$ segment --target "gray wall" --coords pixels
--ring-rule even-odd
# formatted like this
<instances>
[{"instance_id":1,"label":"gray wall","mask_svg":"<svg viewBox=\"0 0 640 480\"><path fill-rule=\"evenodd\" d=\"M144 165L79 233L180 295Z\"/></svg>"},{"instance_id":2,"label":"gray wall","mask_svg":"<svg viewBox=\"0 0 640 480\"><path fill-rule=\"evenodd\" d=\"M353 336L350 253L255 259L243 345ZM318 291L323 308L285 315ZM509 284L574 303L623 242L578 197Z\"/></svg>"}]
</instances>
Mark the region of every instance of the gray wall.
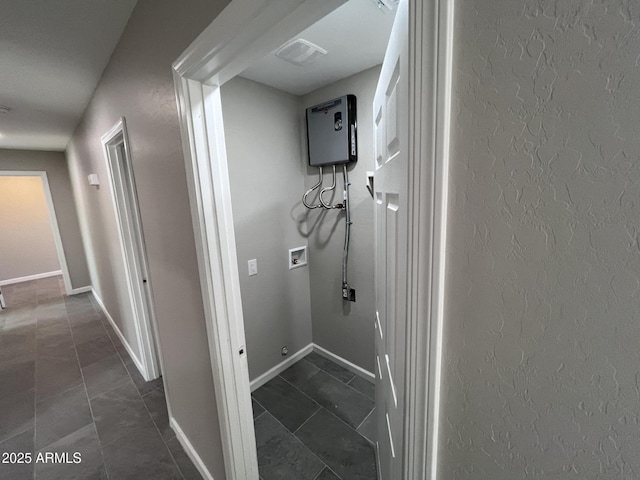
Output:
<instances>
[{"instance_id":1,"label":"gray wall","mask_svg":"<svg viewBox=\"0 0 640 480\"><path fill-rule=\"evenodd\" d=\"M68 147L67 152L84 231L93 284L112 315L122 322L127 312L119 308L127 302L122 296L123 262L118 247L115 219L110 196L104 156L99 138L112 127L122 115L126 118L156 307L165 383L173 416L216 480L225 478L218 421L189 204L171 66L178 56L213 19L227 2L220 0L191 0L180 2L169 0L139 0L88 107ZM103 184L99 189L88 187L86 177L89 173L98 173Z\"/></svg>"},{"instance_id":2,"label":"gray wall","mask_svg":"<svg viewBox=\"0 0 640 480\"><path fill-rule=\"evenodd\" d=\"M303 167L300 161L300 98L243 78L238 77L223 86L221 90L236 240L250 377L254 379L282 361L281 347L286 344L291 354L311 343L311 314L309 284L309 266L288 269L288 249L304 245L308 242L300 232L296 216L304 210L300 200L304 189ZM258 275L249 277L247 273L247 261L254 258L258 261Z\"/></svg>"},{"instance_id":3,"label":"gray wall","mask_svg":"<svg viewBox=\"0 0 640 480\"><path fill-rule=\"evenodd\" d=\"M373 129L372 104L379 73L379 67L374 67L308 94L302 98L301 122L304 126L304 109L317 103L347 94L355 94L357 99L358 143L358 163L349 166L350 193L352 226L348 269L348 279L351 286L356 289L356 303L346 302L341 298L342 266L342 255L344 239L344 213L317 209L305 212L309 249L313 335L314 342L330 351L371 372L374 367L374 252L373 201L366 187L366 171L373 171ZM318 177L318 168L308 166L305 133L302 159L306 174L305 179L305 190L316 184ZM342 169L340 165L337 170L338 174L337 191L332 203L342 201ZM331 181L330 169L325 166L325 186Z\"/></svg>"},{"instance_id":4,"label":"gray wall","mask_svg":"<svg viewBox=\"0 0 640 480\"><path fill-rule=\"evenodd\" d=\"M638 65L640 11L637 3L620 1L510 2L456 1L453 122L446 325L439 479L640 479L640 436L638 432L638 379L640 375L640 253L638 238L638 200L640 196L640 137L637 132L640 113L640 89Z\"/></svg>"},{"instance_id":5,"label":"gray wall","mask_svg":"<svg viewBox=\"0 0 640 480\"><path fill-rule=\"evenodd\" d=\"M69 271L70 279L73 288L80 288L90 285L90 278L78 220L76 205L71 189L71 183L64 153L59 152L0 149L0 171L45 171L47 174L56 216Z\"/></svg>"},{"instance_id":6,"label":"gray wall","mask_svg":"<svg viewBox=\"0 0 640 480\"><path fill-rule=\"evenodd\" d=\"M0 171L0 239L0 271L0 282L9 281L23 277L52 272L61 270L55 245L41 178L36 176L2 176Z\"/></svg>"}]
</instances>

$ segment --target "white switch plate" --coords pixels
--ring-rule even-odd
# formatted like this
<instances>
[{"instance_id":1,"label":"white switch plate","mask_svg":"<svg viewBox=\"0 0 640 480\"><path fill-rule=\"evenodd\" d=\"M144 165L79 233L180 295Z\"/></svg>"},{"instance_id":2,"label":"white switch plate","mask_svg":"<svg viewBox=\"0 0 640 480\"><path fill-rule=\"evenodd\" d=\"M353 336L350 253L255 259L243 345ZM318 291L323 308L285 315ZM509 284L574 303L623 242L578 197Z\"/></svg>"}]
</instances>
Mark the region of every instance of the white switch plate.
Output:
<instances>
[{"instance_id":1,"label":"white switch plate","mask_svg":"<svg viewBox=\"0 0 640 480\"><path fill-rule=\"evenodd\" d=\"M248 275L251 276L257 275L258 271L257 266L257 259L252 259L248 261Z\"/></svg>"}]
</instances>

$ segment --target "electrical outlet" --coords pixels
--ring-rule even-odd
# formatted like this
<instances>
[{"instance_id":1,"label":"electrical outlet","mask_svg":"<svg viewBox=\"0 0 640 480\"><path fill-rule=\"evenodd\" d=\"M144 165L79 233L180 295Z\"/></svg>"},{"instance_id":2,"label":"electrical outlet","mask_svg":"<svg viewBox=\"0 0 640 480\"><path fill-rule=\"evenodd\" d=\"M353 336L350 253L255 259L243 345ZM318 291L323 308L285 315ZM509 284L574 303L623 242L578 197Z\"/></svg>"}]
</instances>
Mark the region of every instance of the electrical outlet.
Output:
<instances>
[{"instance_id":1,"label":"electrical outlet","mask_svg":"<svg viewBox=\"0 0 640 480\"><path fill-rule=\"evenodd\" d=\"M257 264L257 259L252 259L248 261L248 276L252 276L257 275L258 271Z\"/></svg>"}]
</instances>

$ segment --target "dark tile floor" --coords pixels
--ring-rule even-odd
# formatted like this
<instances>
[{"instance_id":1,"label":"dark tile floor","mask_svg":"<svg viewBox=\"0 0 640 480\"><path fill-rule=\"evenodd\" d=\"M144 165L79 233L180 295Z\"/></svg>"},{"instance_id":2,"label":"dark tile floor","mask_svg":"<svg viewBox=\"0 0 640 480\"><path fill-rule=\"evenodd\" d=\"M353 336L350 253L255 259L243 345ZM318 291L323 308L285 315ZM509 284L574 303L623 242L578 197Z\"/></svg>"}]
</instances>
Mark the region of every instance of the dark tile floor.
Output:
<instances>
[{"instance_id":1,"label":"dark tile floor","mask_svg":"<svg viewBox=\"0 0 640 480\"><path fill-rule=\"evenodd\" d=\"M169 425L161 379L145 382L108 322L90 294L64 297L61 277L51 278L1 287L8 307L0 312L0 452L29 452L36 458L38 452L80 453L82 462L76 464L44 463L16 464L0 463L0 480L143 479L201 480L200 475L182 449Z\"/></svg>"},{"instance_id":2,"label":"dark tile floor","mask_svg":"<svg viewBox=\"0 0 640 480\"><path fill-rule=\"evenodd\" d=\"M252 393L260 477L264 480L372 480L377 479L374 444L375 436L374 385L316 353L312 353Z\"/></svg>"}]
</instances>

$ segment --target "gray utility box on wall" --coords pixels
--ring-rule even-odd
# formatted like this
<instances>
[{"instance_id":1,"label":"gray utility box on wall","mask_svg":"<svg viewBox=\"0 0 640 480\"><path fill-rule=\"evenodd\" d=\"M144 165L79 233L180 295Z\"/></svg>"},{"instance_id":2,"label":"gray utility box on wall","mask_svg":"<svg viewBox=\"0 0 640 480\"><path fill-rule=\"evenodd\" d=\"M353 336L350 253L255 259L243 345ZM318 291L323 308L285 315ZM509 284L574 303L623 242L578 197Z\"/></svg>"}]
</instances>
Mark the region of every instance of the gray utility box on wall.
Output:
<instances>
[{"instance_id":1,"label":"gray utility box on wall","mask_svg":"<svg viewBox=\"0 0 640 480\"><path fill-rule=\"evenodd\" d=\"M333 165L357 161L356 110L356 97L352 95L347 95L306 109L308 150L310 166L316 166Z\"/></svg>"}]
</instances>

